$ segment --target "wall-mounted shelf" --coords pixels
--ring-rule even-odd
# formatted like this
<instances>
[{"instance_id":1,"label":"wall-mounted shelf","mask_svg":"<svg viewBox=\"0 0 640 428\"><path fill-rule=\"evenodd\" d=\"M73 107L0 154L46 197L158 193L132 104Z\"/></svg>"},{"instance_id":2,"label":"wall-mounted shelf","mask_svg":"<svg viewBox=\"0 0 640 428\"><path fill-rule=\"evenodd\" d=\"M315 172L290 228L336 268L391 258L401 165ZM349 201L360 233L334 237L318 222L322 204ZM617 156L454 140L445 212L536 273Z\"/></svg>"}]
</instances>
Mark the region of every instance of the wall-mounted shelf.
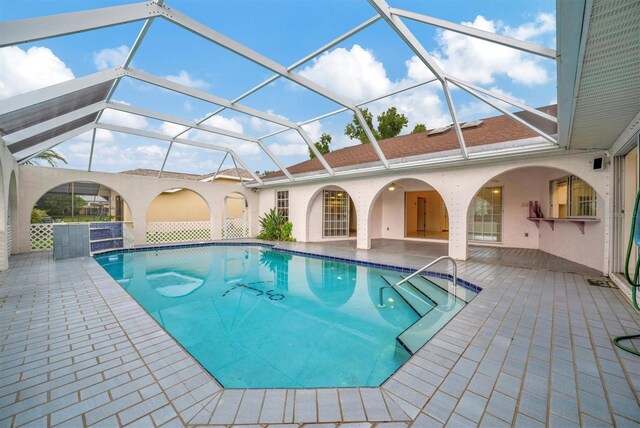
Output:
<instances>
[{"instance_id":1,"label":"wall-mounted shelf","mask_svg":"<svg viewBox=\"0 0 640 428\"><path fill-rule=\"evenodd\" d=\"M601 221L597 218L579 218L575 217L557 218L548 218L528 217L527 219L535 223L538 228L541 221L543 221L549 224L552 231L555 230L555 222L570 222L575 224L583 235L584 233L584 228L586 223L596 223Z\"/></svg>"}]
</instances>

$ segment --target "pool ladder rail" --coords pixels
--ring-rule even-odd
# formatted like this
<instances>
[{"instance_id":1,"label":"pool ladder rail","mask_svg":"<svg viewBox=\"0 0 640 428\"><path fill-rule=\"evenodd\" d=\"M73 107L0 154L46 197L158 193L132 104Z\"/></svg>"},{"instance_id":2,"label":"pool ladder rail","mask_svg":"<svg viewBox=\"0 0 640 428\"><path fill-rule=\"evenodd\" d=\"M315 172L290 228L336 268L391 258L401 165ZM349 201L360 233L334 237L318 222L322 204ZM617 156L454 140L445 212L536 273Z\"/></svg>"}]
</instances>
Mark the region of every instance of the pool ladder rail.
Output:
<instances>
[{"instance_id":1,"label":"pool ladder rail","mask_svg":"<svg viewBox=\"0 0 640 428\"><path fill-rule=\"evenodd\" d=\"M450 261L452 265L452 269L453 279L452 278L454 296L457 297L457 265L456 260L449 256L441 256L419 269L414 272L410 275L404 278L395 284L391 284L387 286L384 286L379 289L379 307L385 307L383 293L385 289L392 289L398 292L397 287L409 281L429 268L438 263L444 260Z\"/></svg>"}]
</instances>

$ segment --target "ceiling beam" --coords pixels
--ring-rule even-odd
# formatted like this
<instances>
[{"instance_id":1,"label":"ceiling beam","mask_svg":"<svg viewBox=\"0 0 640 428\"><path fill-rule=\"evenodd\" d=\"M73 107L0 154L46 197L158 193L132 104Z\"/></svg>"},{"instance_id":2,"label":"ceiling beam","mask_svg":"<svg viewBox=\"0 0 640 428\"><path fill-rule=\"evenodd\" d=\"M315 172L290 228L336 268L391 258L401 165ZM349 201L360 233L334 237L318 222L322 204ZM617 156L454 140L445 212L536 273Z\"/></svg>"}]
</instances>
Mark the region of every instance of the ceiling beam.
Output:
<instances>
[{"instance_id":1,"label":"ceiling beam","mask_svg":"<svg viewBox=\"0 0 640 428\"><path fill-rule=\"evenodd\" d=\"M93 123L89 123L60 135L23 150L20 151L13 154L19 163L23 163L31 159L39 154L48 150L66 141L93 129L95 125Z\"/></svg>"},{"instance_id":2,"label":"ceiling beam","mask_svg":"<svg viewBox=\"0 0 640 428\"><path fill-rule=\"evenodd\" d=\"M373 24L381 19L379 15L376 15L343 34L290 65L286 68L289 72L335 46L343 41ZM238 102L273 82L282 76L276 73L264 81L232 100L231 102L234 103ZM221 108L210 115L211 116L218 114L225 109Z\"/></svg>"},{"instance_id":3,"label":"ceiling beam","mask_svg":"<svg viewBox=\"0 0 640 428\"><path fill-rule=\"evenodd\" d=\"M229 109L252 116L293 129L297 128L297 124L281 117L249 107L237 104L233 104L228 100L214 95L204 91L174 82L165 78L159 77L146 72L129 68L124 72L130 77L160 87L211 103L229 108Z\"/></svg>"},{"instance_id":4,"label":"ceiling beam","mask_svg":"<svg viewBox=\"0 0 640 428\"><path fill-rule=\"evenodd\" d=\"M77 78L17 95L0 101L0 115L2 115L28 107L66 95L75 92L113 80L124 75L124 70L120 68L112 68L85 76Z\"/></svg>"},{"instance_id":5,"label":"ceiling beam","mask_svg":"<svg viewBox=\"0 0 640 428\"><path fill-rule=\"evenodd\" d=\"M160 10L166 10L164 17L168 20L238 55L247 59L252 62L270 70L291 81L353 111L358 116L357 112L358 108L354 103L332 92L318 84L288 69L282 65L252 50L230 38L219 33L207 26L175 10L158 5L154 6ZM382 163L388 168L388 162L379 147L377 141L374 137L366 122L360 121L361 125L369 137L370 142L375 149ZM228 103L227 108L233 108Z\"/></svg>"},{"instance_id":6,"label":"ceiling beam","mask_svg":"<svg viewBox=\"0 0 640 428\"><path fill-rule=\"evenodd\" d=\"M255 137L221 128L200 124L172 116L115 102L107 102L105 108L108 108L153 119L167 122L184 126L190 129L194 129L214 134L251 142L258 144L267 155L283 172L288 177L293 180L293 178L287 169L281 164L279 160L261 140ZM162 172L168 156L169 148L161 169ZM175 136L171 138L179 138Z\"/></svg>"},{"instance_id":7,"label":"ceiling beam","mask_svg":"<svg viewBox=\"0 0 640 428\"><path fill-rule=\"evenodd\" d=\"M152 8L150 2L143 2L125 5L39 17L6 22L0 22L0 48L60 36L137 21L160 15L162 11Z\"/></svg>"},{"instance_id":8,"label":"ceiling beam","mask_svg":"<svg viewBox=\"0 0 640 428\"><path fill-rule=\"evenodd\" d=\"M105 108L106 104L103 100L90 105L53 118L5 136L3 138L9 147L14 144L18 143L23 140L30 138L42 133L98 112Z\"/></svg>"},{"instance_id":9,"label":"ceiling beam","mask_svg":"<svg viewBox=\"0 0 640 428\"><path fill-rule=\"evenodd\" d=\"M163 134L150 131L142 130L110 124L104 124L100 123L94 126L100 129L104 129L112 131L159 140L173 142L185 145L218 151L226 152L236 158L258 183L262 184L264 182L255 173L251 171L238 155L233 150L228 147L204 143L198 142L192 140L180 138L174 139L170 136Z\"/></svg>"},{"instance_id":10,"label":"ceiling beam","mask_svg":"<svg viewBox=\"0 0 640 428\"><path fill-rule=\"evenodd\" d=\"M478 99L499 111L508 116L519 123L535 132L553 144L558 144L557 140L548 134L542 131L498 104L485 97L481 95L475 91L469 88L465 88L461 85L453 81L451 83L464 90Z\"/></svg>"},{"instance_id":11,"label":"ceiling beam","mask_svg":"<svg viewBox=\"0 0 640 428\"><path fill-rule=\"evenodd\" d=\"M494 91L488 90L473 84L451 76L447 75L447 80L455 84L459 87L462 85L462 89L466 91L469 88L499 100L503 102L519 108L532 114L554 123L558 123L558 119L551 115L542 111L529 106L511 97L509 97Z\"/></svg>"},{"instance_id":12,"label":"ceiling beam","mask_svg":"<svg viewBox=\"0 0 640 428\"><path fill-rule=\"evenodd\" d=\"M406 18L469 36L515 49L551 59L556 59L556 50L548 48L532 43L512 38L481 30L469 26L453 23L448 21L417 13L396 8L391 7L389 10L390 14Z\"/></svg>"},{"instance_id":13,"label":"ceiling beam","mask_svg":"<svg viewBox=\"0 0 640 428\"><path fill-rule=\"evenodd\" d=\"M573 124L579 91L583 64L590 24L593 4L592 0L560 0L556 2L558 11L557 34L557 43L559 50L559 58L557 62L558 114L559 121L558 128L558 137L560 146L568 148L570 144Z\"/></svg>"},{"instance_id":14,"label":"ceiling beam","mask_svg":"<svg viewBox=\"0 0 640 428\"><path fill-rule=\"evenodd\" d=\"M281 117L255 109L237 104L233 104L228 100L218 97L207 92L196 89L144 72L138 70L128 69L127 74L131 77L161 87L215 104L224 106L231 110L237 111L243 113L295 130L300 133L305 141L309 146L312 151L316 148L314 144L304 130L301 130L297 124ZM318 153L320 161L330 174L331 169L323 158L321 154ZM275 160L276 165L281 165L279 161ZM268 153L272 153L267 148Z\"/></svg>"},{"instance_id":15,"label":"ceiling beam","mask_svg":"<svg viewBox=\"0 0 640 428\"><path fill-rule=\"evenodd\" d=\"M442 84L442 87L449 110L450 115L453 123L463 157L467 158L467 149L457 116L454 104L447 83L445 74L437 63L397 15L391 15L389 5L383 0L368 0L372 6L385 20L388 24L405 43Z\"/></svg>"}]
</instances>

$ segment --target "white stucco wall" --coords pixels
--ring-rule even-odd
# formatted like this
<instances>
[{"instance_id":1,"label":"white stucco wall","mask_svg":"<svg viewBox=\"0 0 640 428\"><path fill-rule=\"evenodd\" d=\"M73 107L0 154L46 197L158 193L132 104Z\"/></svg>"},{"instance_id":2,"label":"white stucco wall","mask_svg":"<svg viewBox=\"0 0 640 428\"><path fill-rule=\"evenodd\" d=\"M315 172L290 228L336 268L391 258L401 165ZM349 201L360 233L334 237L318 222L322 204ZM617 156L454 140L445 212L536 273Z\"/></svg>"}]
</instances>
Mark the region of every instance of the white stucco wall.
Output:
<instances>
[{"instance_id":1,"label":"white stucco wall","mask_svg":"<svg viewBox=\"0 0 640 428\"><path fill-rule=\"evenodd\" d=\"M500 185L504 187L504 240L501 246L512 247L537 248L604 271L608 269L608 230L610 219L605 213L610 212L608 171L593 171L591 161L599 153L587 153L556 156L521 158L481 164L472 164L441 169L417 170L409 172L398 172L368 177L333 177L330 182L299 183L289 183L290 218L294 226L294 237L300 241L313 241L322 240L321 198L315 198L316 193L330 185L338 186L349 193L355 204L358 216L358 248L370 248L370 240L375 237L398 239L404 238L404 196L402 191L390 192L386 190L390 183L410 179L420 180L441 194L448 210L450 225L449 254L456 259L467 259L467 215L470 202L479 189L487 185ZM583 236L574 224L555 224L559 234L552 235L545 229L549 226L541 223L539 231L533 222L527 221L529 200L539 200L545 208L548 204L548 182L553 174L557 176L571 174L578 175L594 187L600 198L598 202L598 212L602 217L600 223L587 225ZM275 206L274 189L264 188L260 190L261 213ZM574 246L574 242L589 243L578 249ZM554 171L539 168L554 168Z\"/></svg>"},{"instance_id":2,"label":"white stucco wall","mask_svg":"<svg viewBox=\"0 0 640 428\"><path fill-rule=\"evenodd\" d=\"M17 249L16 241L20 233L17 226L18 220L17 208L18 200L17 188L19 179L18 166L13 157L6 146L4 141L0 137L0 271L8 268L7 236L8 232L8 221L11 217L11 229L14 243L13 248L14 254Z\"/></svg>"},{"instance_id":3,"label":"white stucco wall","mask_svg":"<svg viewBox=\"0 0 640 428\"><path fill-rule=\"evenodd\" d=\"M290 219L294 225L293 234L298 241L322 241L322 189L327 188L342 189L350 195L356 209L358 229L357 244L359 248L370 248L371 238L403 239L404 235L404 191L433 188L441 195L448 209L450 225L449 254L458 259L467 259L467 214L470 203L476 192L486 185L504 187L504 210L503 247L537 248L604 271L608 268L608 232L610 225L609 171L592 171L591 162L599 153L530 158L436 169L406 171L356 177L334 177L324 182L296 182L253 192L235 183L205 183L182 180L69 170L20 166L17 174L20 182L18 212L14 219L18 226L14 228L14 247L21 252L29 252L29 221L31 208L43 193L56 186L71 181L92 181L106 185L122 195L131 210L135 233L135 245L143 244L147 209L152 200L164 190L181 187L193 190L202 196L210 207L212 228L217 239L222 225L222 206L225 196L233 192L240 192L248 199L252 237L259 232L258 217L275 206L275 190L289 189ZM601 222L587 225L584 236L574 223L556 223L554 232L546 223L541 223L539 229L527 219L529 200L539 200L547 216L549 180L567 174L578 175L594 187L598 195L598 216ZM5 222L8 203L9 169L15 169L12 157L3 145L0 155L2 162L2 217ZM402 191L389 192L387 188L390 182L410 182ZM5 223L0 230L5 231Z\"/></svg>"},{"instance_id":4,"label":"white stucco wall","mask_svg":"<svg viewBox=\"0 0 640 428\"><path fill-rule=\"evenodd\" d=\"M212 225L213 239L221 239L223 205L225 196L234 192L240 193L247 198L249 209L250 235L255 236L258 232L258 195L236 183L209 183L187 180L138 176L125 174L92 172L55 168L20 166L20 189L21 201L18 209L20 237L18 244L20 252L29 252L29 230L31 209L42 195L52 188L65 183L75 181L87 181L99 183L109 187L117 192L123 197L131 212L134 229L134 245L145 244L146 218L148 208L156 196L169 189L184 188L198 193L206 202L210 208L210 220Z\"/></svg>"}]
</instances>

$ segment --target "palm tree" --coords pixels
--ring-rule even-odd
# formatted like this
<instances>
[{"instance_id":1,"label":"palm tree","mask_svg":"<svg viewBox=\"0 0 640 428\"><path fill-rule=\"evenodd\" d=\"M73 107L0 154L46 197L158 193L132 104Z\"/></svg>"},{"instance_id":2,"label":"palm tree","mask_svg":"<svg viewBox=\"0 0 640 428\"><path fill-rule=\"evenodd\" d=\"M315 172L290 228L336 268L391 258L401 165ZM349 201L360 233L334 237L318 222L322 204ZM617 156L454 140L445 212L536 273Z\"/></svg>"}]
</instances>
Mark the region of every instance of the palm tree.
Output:
<instances>
[{"instance_id":1,"label":"palm tree","mask_svg":"<svg viewBox=\"0 0 640 428\"><path fill-rule=\"evenodd\" d=\"M68 162L62 155L51 149L43 152L34 157L26 162L24 163L27 165L37 165L36 160L41 160L45 161L52 167L57 167L56 162L60 161L67 165Z\"/></svg>"}]
</instances>

